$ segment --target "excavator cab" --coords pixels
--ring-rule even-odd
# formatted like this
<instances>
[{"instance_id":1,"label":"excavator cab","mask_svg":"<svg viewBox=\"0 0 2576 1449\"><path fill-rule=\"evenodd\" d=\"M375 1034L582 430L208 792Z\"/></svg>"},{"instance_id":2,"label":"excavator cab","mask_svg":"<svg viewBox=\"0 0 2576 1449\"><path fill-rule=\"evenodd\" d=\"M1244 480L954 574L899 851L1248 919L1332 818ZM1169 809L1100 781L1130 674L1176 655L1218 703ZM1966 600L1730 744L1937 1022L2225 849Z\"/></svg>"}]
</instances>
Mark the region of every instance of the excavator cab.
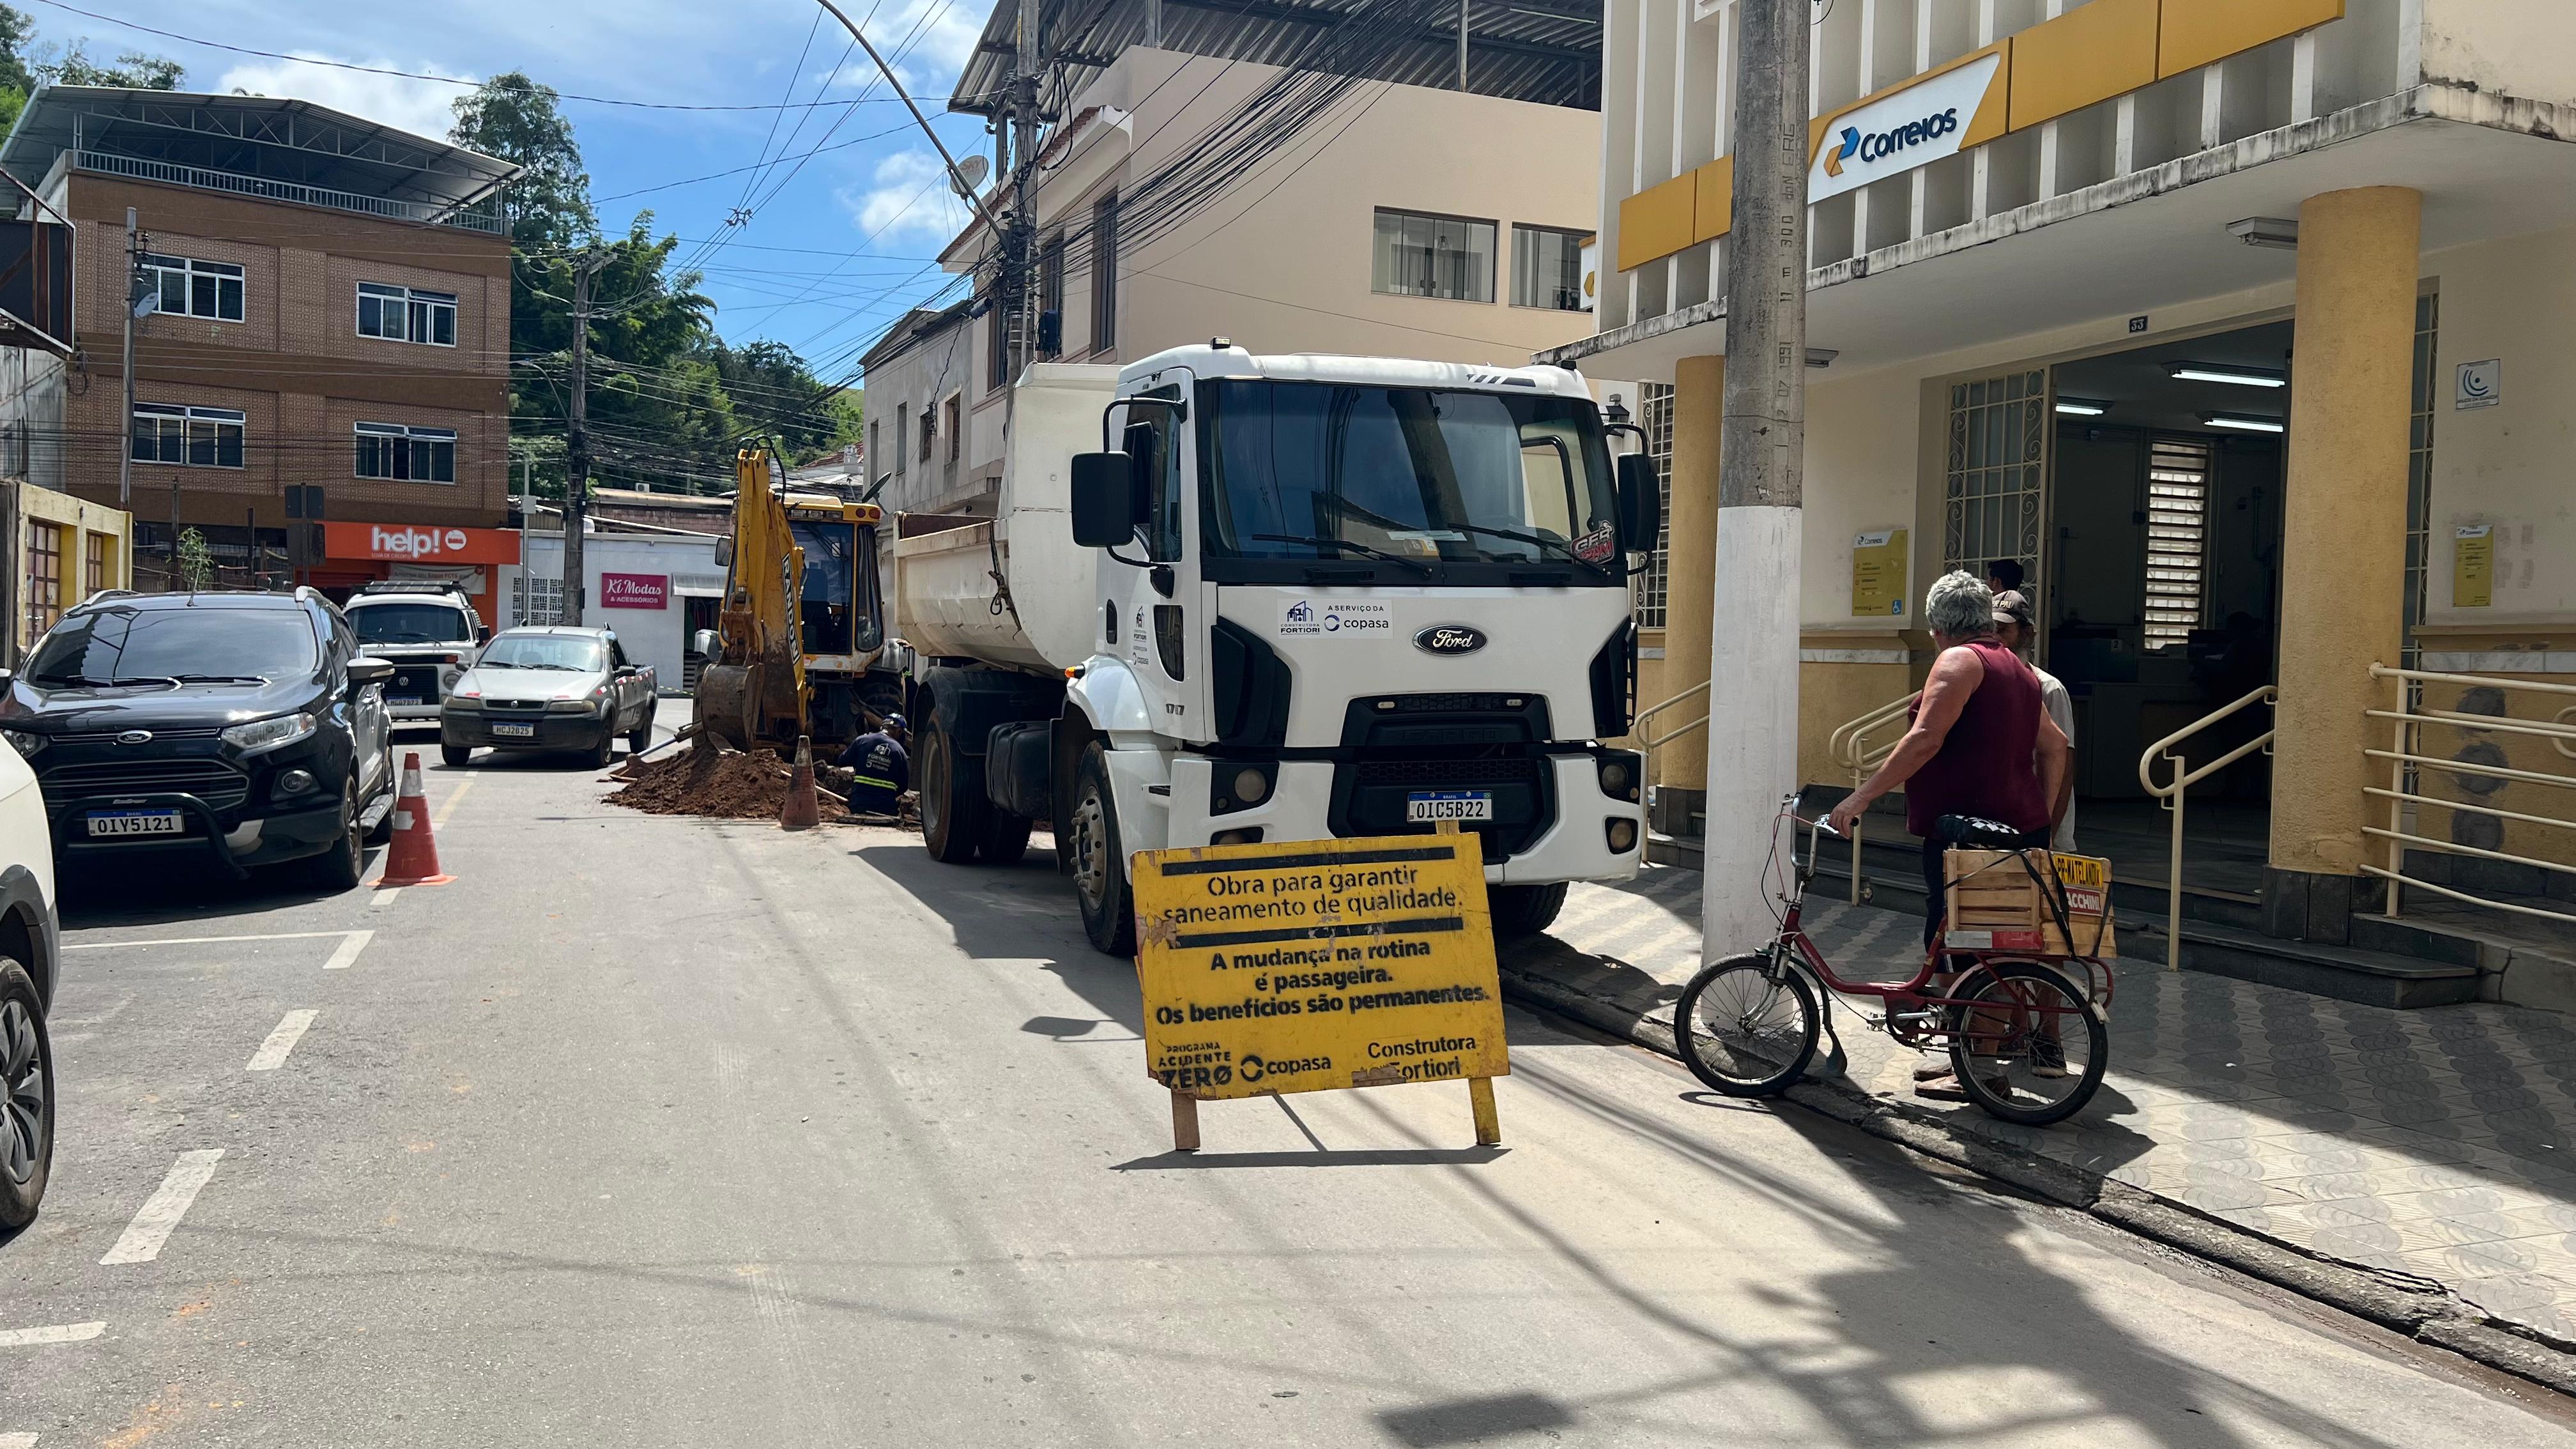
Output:
<instances>
[{"instance_id":1,"label":"excavator cab","mask_svg":"<svg viewBox=\"0 0 2576 1449\"><path fill-rule=\"evenodd\" d=\"M875 562L880 509L826 495L790 494L775 454L765 447L748 447L737 456L738 484L731 547L718 550L727 567L727 593L718 620L716 657L701 673L696 714L710 734L738 748L790 747L801 734L834 740L853 731L861 717L860 686L884 646L884 624Z\"/></svg>"}]
</instances>

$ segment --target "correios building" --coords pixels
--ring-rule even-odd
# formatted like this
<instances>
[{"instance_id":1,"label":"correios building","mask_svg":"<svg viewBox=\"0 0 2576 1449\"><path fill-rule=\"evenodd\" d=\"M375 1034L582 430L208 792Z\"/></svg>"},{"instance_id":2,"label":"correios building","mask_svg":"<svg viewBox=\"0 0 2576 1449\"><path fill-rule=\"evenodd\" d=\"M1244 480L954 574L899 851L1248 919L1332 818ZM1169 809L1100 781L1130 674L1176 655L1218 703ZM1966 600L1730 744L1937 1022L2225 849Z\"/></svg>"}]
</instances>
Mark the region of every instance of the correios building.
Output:
<instances>
[{"instance_id":1,"label":"correios building","mask_svg":"<svg viewBox=\"0 0 2576 1449\"><path fill-rule=\"evenodd\" d=\"M1756 592L1794 588L1800 611L1799 777L1840 787L1903 723L1845 730L1919 687L1932 650L1914 615L1939 572L2017 562L2038 610L2040 659L2076 696L2078 846L2114 858L2142 916L2164 909L2171 810L2144 782L2245 751L2185 793L2184 943L2189 964L2391 1005L2484 998L2576 1007L2576 617L2576 70L2576 7L2563 0L1815 0L1803 544L1775 573L1712 578L1729 239L1736 0L1610 0L1604 51L1604 183L1597 256L1598 336L1543 355L1602 376L1649 379L1643 409L1673 493L1663 596L1645 602L1665 648L1642 699L1680 697L1707 680L1711 628L1751 615ZM1687 837L1707 764L1703 734L1660 749L1661 824ZM1710 879L1761 869L1743 821L1707 822ZM1704 697L1714 733L1768 705L1718 682Z\"/></svg>"}]
</instances>

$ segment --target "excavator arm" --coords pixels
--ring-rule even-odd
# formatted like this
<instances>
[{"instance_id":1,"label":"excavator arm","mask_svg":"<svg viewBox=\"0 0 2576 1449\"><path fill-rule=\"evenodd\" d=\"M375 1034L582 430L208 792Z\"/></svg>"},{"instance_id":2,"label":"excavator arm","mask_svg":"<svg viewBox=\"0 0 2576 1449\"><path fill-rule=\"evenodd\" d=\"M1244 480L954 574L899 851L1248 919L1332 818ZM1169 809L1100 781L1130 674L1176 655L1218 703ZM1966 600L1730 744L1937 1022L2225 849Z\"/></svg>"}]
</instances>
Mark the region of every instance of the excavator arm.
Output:
<instances>
[{"instance_id":1,"label":"excavator arm","mask_svg":"<svg viewBox=\"0 0 2576 1449\"><path fill-rule=\"evenodd\" d=\"M745 448L738 453L733 539L725 595L718 617L719 653L701 672L695 712L703 728L728 745L747 750L760 743L789 743L807 731L805 663L802 650L801 583L805 559L791 529L783 495L785 474L776 454L767 448Z\"/></svg>"}]
</instances>

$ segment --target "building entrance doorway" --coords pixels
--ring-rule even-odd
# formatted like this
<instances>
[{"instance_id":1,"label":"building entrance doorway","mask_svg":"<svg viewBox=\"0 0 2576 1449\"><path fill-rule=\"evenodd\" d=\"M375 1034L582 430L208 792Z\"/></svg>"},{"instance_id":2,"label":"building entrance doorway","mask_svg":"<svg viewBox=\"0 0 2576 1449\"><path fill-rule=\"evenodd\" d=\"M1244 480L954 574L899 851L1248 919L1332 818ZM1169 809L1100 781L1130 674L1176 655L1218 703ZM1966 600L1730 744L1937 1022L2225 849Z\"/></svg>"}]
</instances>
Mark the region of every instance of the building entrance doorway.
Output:
<instances>
[{"instance_id":1,"label":"building entrance doorway","mask_svg":"<svg viewBox=\"0 0 2576 1449\"><path fill-rule=\"evenodd\" d=\"M2287 418L2293 326L2283 321L2064 364L2052 369L2047 540L2038 560L2044 667L2064 681L2075 701L2076 725L2078 848L2163 871L2168 822L2137 780L2140 755L2153 743L2275 680ZM2258 754L2194 789L2190 812L2193 887L2253 896L2267 855L2269 761ZM2202 760L2225 752L2269 726L2269 711L2253 710L2196 738L2189 753Z\"/></svg>"}]
</instances>

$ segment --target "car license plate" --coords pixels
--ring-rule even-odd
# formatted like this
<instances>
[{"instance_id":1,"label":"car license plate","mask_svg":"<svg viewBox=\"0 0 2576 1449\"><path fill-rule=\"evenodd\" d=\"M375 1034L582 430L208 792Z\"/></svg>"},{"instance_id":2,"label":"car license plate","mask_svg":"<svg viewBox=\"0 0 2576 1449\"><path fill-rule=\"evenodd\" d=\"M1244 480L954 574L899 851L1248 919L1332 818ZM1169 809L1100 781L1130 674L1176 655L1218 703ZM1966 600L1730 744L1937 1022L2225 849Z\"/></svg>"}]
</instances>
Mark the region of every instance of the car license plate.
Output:
<instances>
[{"instance_id":1,"label":"car license plate","mask_svg":"<svg viewBox=\"0 0 2576 1449\"><path fill-rule=\"evenodd\" d=\"M1414 823L1449 821L1490 821L1494 818L1491 792L1473 791L1469 792L1416 792L1408 795L1407 820Z\"/></svg>"},{"instance_id":2,"label":"car license plate","mask_svg":"<svg viewBox=\"0 0 2576 1449\"><path fill-rule=\"evenodd\" d=\"M174 809L94 812L88 816L88 831L91 838L184 834L182 813Z\"/></svg>"},{"instance_id":3,"label":"car license plate","mask_svg":"<svg viewBox=\"0 0 2576 1449\"><path fill-rule=\"evenodd\" d=\"M388 697L384 702L390 706L417 706L425 702L418 696L398 696L396 697Z\"/></svg>"},{"instance_id":4,"label":"car license plate","mask_svg":"<svg viewBox=\"0 0 2576 1449\"><path fill-rule=\"evenodd\" d=\"M535 734L535 725L527 723L501 723L497 722L490 725L491 732L495 738L533 738Z\"/></svg>"}]
</instances>

